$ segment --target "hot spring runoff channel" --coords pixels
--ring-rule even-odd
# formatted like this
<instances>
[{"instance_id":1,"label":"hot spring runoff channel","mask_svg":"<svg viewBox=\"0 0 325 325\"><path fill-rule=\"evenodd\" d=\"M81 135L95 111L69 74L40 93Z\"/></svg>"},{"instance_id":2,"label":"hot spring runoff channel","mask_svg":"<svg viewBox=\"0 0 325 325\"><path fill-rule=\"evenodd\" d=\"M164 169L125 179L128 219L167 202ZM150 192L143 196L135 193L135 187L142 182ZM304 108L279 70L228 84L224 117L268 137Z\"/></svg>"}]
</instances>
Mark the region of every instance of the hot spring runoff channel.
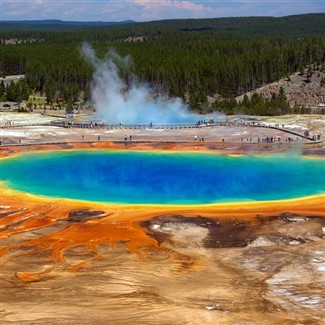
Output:
<instances>
[{"instance_id":1,"label":"hot spring runoff channel","mask_svg":"<svg viewBox=\"0 0 325 325\"><path fill-rule=\"evenodd\" d=\"M67 151L65 152L50 152L21 155L1 160L1 179L10 188L38 195L94 201L129 204L201 204L237 201L275 200L295 198L325 193L325 160L321 158L306 158L295 155L249 156L231 156L206 153L185 153L109 151Z\"/></svg>"}]
</instances>

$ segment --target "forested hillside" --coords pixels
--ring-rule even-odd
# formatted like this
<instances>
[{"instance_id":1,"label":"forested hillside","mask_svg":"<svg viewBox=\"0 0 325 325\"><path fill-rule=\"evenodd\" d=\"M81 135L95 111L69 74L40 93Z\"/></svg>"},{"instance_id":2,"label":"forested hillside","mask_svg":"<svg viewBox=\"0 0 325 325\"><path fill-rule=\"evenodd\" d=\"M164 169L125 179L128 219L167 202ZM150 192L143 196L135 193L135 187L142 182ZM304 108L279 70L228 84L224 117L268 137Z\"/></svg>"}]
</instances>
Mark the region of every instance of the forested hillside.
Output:
<instances>
[{"instance_id":1,"label":"forested hillside","mask_svg":"<svg viewBox=\"0 0 325 325\"><path fill-rule=\"evenodd\" d=\"M106 26L93 26L83 25L73 30L63 31L50 30L44 22L38 30L19 30L15 24L1 35L0 55L0 71L1 75L26 74L25 85L18 87L44 93L49 103L60 101L72 103L80 99L80 93L84 94L84 100L88 99L92 73L92 69L79 53L82 42L87 41L94 47L98 55L103 57L111 47L121 56L129 55L132 59L128 69L121 69L121 77L128 81L135 75L141 81L148 82L155 91L181 97L187 102L193 110L201 111L222 110L232 113L235 106L234 97L286 76L293 72L308 69L305 79L316 70L325 70L325 14L315 14L277 18L267 17L259 17L163 21ZM285 94L277 94L274 98L274 103L264 103L263 114L285 113L290 109L285 100ZM13 101L16 93L11 89L9 97L2 85L0 96ZM208 105L207 96L216 96L224 100ZM274 105L283 105L281 110L274 109ZM250 105L250 113L260 113L253 110ZM16 90L21 98L21 90Z\"/></svg>"},{"instance_id":2,"label":"forested hillside","mask_svg":"<svg viewBox=\"0 0 325 325\"><path fill-rule=\"evenodd\" d=\"M54 20L32 21L2 21L2 33L15 31L20 32L24 31L33 34L33 32L51 31L55 32L60 31L76 31L79 33L74 35L75 40L80 40L79 36L88 32L98 31L111 32L111 36L115 36L124 32L130 33L135 32L141 32L150 35L159 34L163 31L169 30L187 32L201 32L207 31L228 36L232 35L245 37L258 35L269 36L285 36L292 37L312 35L324 35L325 31L325 14L305 14L301 15L297 15L281 17L238 17L222 18L200 19L177 19L165 20L137 23L131 20L119 22L77 22Z\"/></svg>"}]
</instances>

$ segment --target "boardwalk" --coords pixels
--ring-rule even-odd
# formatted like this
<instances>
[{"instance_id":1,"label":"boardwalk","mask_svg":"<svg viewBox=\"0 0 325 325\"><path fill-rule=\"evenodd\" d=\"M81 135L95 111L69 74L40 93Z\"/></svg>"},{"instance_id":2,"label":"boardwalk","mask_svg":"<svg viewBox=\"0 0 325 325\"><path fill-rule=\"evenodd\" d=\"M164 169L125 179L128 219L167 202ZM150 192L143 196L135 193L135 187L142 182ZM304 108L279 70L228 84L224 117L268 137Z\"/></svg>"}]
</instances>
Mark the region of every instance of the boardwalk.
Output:
<instances>
[{"instance_id":1,"label":"boardwalk","mask_svg":"<svg viewBox=\"0 0 325 325\"><path fill-rule=\"evenodd\" d=\"M71 122L61 121L59 120L46 123L27 123L11 124L1 125L1 128L26 127L41 126L53 126L67 128L94 129L121 130L135 130L142 129L146 130L150 129L155 130L167 130L188 129L192 129L213 128L222 126L231 127L244 127L265 128L269 128L281 131L292 135L304 139L312 141L321 141L321 139L314 138L311 136L306 136L305 134L297 132L296 131L279 126L253 122L250 123L246 122L219 122L209 123L193 124L189 123L159 124L155 123L145 124L110 124L99 122Z\"/></svg>"},{"instance_id":2,"label":"boardwalk","mask_svg":"<svg viewBox=\"0 0 325 325\"><path fill-rule=\"evenodd\" d=\"M269 125L261 123L251 123L234 121L202 124L118 124L108 124L92 122L74 123L69 123L57 120L52 122L42 123L11 123L2 124L0 129L1 135L1 144L4 145L46 143L62 143L71 141L78 142L106 141L121 142L141 142L198 142L203 141L208 142L239 143L253 144L264 143L285 144L289 142L292 144L316 144L322 142L313 140L312 136L306 136L303 130L294 130L274 125Z\"/></svg>"}]
</instances>

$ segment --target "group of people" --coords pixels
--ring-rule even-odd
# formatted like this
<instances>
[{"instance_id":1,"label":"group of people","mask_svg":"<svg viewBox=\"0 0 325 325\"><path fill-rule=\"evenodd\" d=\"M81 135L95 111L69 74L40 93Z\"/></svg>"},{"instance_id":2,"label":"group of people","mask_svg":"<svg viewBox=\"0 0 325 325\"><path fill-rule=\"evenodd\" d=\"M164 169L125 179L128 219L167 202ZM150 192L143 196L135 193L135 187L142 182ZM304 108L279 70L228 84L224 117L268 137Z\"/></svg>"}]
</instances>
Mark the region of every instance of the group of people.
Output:
<instances>
[{"instance_id":1,"label":"group of people","mask_svg":"<svg viewBox=\"0 0 325 325\"><path fill-rule=\"evenodd\" d=\"M312 138L314 142L315 141L317 140L318 141L322 140L321 139L321 135L319 134L315 135L314 134Z\"/></svg>"},{"instance_id":2,"label":"group of people","mask_svg":"<svg viewBox=\"0 0 325 325\"><path fill-rule=\"evenodd\" d=\"M10 121L5 121L5 123L3 124L8 125L12 125L15 123Z\"/></svg>"},{"instance_id":3,"label":"group of people","mask_svg":"<svg viewBox=\"0 0 325 325\"><path fill-rule=\"evenodd\" d=\"M204 137L201 137L199 140L199 142L204 142ZM194 137L194 138L195 143L198 139L196 134Z\"/></svg>"},{"instance_id":4,"label":"group of people","mask_svg":"<svg viewBox=\"0 0 325 325\"><path fill-rule=\"evenodd\" d=\"M282 142L282 138L280 137L270 137L268 136L264 138L258 137L257 140L258 143L262 142L269 143ZM288 142L299 141L299 137L297 136L295 140L293 137L287 137L285 138L285 142ZM245 138L241 138L241 142L245 142L243 141L249 142L253 142L253 138L251 136L250 138L246 138L246 140L243 139Z\"/></svg>"},{"instance_id":5,"label":"group of people","mask_svg":"<svg viewBox=\"0 0 325 325\"><path fill-rule=\"evenodd\" d=\"M205 120L201 120L197 121L196 125L199 126L201 125L214 124L214 119L211 118L211 119L207 121Z\"/></svg>"},{"instance_id":6,"label":"group of people","mask_svg":"<svg viewBox=\"0 0 325 325\"><path fill-rule=\"evenodd\" d=\"M105 127L105 123L103 122L90 122L90 128L98 128Z\"/></svg>"},{"instance_id":7,"label":"group of people","mask_svg":"<svg viewBox=\"0 0 325 325\"><path fill-rule=\"evenodd\" d=\"M129 137L126 135L125 134L124 141L126 143L127 143L129 139L129 142L132 142L132 135L129 135Z\"/></svg>"}]
</instances>

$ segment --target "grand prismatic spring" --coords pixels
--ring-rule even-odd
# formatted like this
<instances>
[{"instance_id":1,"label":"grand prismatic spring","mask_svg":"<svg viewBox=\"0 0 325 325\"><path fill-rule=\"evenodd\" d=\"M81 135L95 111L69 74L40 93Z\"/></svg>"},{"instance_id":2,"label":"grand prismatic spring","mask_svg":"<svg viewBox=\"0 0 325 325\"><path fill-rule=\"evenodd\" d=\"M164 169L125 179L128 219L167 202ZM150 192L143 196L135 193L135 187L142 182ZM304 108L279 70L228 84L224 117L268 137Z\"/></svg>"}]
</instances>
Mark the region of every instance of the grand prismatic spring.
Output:
<instances>
[{"instance_id":1,"label":"grand prismatic spring","mask_svg":"<svg viewBox=\"0 0 325 325\"><path fill-rule=\"evenodd\" d=\"M105 142L90 142L8 147L2 147L1 172L1 323L36 324L246 324L323 324L324 315L325 221L325 165L323 156L308 156L292 153L255 154L249 155L239 151L224 151L224 144L215 147L208 144L134 143L128 145Z\"/></svg>"},{"instance_id":2,"label":"grand prismatic spring","mask_svg":"<svg viewBox=\"0 0 325 325\"><path fill-rule=\"evenodd\" d=\"M115 151L70 151L41 154L28 154L4 160L1 165L2 171L2 180L6 181L11 188L35 194L84 200L128 204L202 204L228 202L260 200L274 200L303 197L325 193L325 167L324 160L320 158L309 159L296 155L289 154L262 156L232 156L201 153L170 153Z\"/></svg>"}]
</instances>

